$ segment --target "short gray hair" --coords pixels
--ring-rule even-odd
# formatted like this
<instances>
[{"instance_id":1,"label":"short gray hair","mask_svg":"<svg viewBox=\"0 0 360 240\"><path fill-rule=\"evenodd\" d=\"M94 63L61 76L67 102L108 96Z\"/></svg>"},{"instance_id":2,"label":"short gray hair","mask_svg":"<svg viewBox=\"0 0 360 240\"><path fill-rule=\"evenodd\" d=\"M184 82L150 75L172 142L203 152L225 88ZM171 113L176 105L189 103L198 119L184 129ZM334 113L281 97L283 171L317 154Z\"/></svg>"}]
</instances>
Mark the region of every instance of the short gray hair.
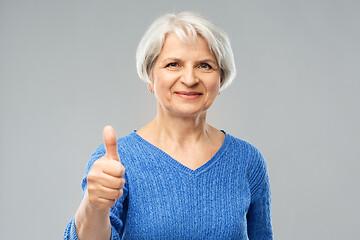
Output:
<instances>
[{"instance_id":1,"label":"short gray hair","mask_svg":"<svg viewBox=\"0 0 360 240\"><path fill-rule=\"evenodd\" d=\"M226 33L216 26L198 14L191 12L182 12L178 14L166 14L157 19L148 29L139 43L136 54L136 62L137 72L140 78L146 82L151 84L151 80L150 77L157 58L161 51L166 35L170 33L175 33L179 38L181 40L185 42L188 40L188 36L193 36L195 39L199 35L205 39L209 46L210 50L215 56L221 71L221 90L225 89L233 80L236 74L234 58L229 39Z\"/></svg>"}]
</instances>

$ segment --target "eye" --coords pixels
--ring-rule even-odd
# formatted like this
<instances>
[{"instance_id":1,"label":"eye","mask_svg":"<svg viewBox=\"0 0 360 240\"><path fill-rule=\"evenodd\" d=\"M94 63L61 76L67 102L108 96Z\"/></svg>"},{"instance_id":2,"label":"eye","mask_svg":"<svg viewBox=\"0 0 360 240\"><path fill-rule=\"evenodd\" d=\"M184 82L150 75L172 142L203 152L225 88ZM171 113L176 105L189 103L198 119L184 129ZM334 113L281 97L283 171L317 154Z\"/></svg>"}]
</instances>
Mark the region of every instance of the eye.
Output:
<instances>
[{"instance_id":1,"label":"eye","mask_svg":"<svg viewBox=\"0 0 360 240\"><path fill-rule=\"evenodd\" d=\"M202 63L198 66L202 69L204 69L209 70L213 68L209 65L210 64L205 63Z\"/></svg>"},{"instance_id":2,"label":"eye","mask_svg":"<svg viewBox=\"0 0 360 240\"><path fill-rule=\"evenodd\" d=\"M166 67L175 68L179 66L180 65L176 62L173 62L168 64L167 63Z\"/></svg>"}]
</instances>

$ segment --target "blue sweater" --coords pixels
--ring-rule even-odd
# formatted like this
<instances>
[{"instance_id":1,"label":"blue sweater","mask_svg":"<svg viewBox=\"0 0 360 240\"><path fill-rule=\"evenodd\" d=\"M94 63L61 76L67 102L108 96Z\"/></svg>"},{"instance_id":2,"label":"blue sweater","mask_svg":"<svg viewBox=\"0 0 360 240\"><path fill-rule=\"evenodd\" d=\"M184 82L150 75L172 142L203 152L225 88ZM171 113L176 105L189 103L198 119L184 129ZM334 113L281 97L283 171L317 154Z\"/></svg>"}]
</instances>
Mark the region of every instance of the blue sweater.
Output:
<instances>
[{"instance_id":1,"label":"blue sweater","mask_svg":"<svg viewBox=\"0 0 360 240\"><path fill-rule=\"evenodd\" d=\"M118 139L118 150L121 161L126 169L125 178L126 182L123 195L110 210L110 218L112 226L112 239L228 239L273 239L271 220L270 201L270 187L266 164L260 152L253 146L226 133L225 139L220 149L207 163L195 170L191 170L139 136L134 130L129 135ZM106 154L103 143L93 153L88 163L82 184L83 192L87 186L87 175L95 161ZM78 239L73 218L68 224L63 239Z\"/></svg>"}]
</instances>

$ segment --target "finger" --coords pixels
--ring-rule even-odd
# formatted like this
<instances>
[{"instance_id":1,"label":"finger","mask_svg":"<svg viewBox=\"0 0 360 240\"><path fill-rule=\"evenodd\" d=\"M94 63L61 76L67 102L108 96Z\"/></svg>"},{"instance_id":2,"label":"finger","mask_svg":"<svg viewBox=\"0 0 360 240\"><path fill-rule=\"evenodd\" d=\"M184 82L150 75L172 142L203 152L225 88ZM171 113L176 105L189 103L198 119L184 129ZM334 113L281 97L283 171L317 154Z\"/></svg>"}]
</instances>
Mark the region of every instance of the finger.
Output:
<instances>
[{"instance_id":1,"label":"finger","mask_svg":"<svg viewBox=\"0 0 360 240\"><path fill-rule=\"evenodd\" d=\"M125 179L122 177L114 177L107 174L103 174L101 178L98 178L99 184L100 184L105 187L109 188L118 189L122 188L125 184Z\"/></svg>"},{"instance_id":2,"label":"finger","mask_svg":"<svg viewBox=\"0 0 360 240\"><path fill-rule=\"evenodd\" d=\"M117 141L116 134L114 128L111 126L106 126L104 129L103 134L106 152L106 156L111 159L115 160L120 161L119 154L118 156Z\"/></svg>"},{"instance_id":3,"label":"finger","mask_svg":"<svg viewBox=\"0 0 360 240\"><path fill-rule=\"evenodd\" d=\"M115 200L121 197L123 193L123 189L115 189L103 187L100 188L98 194L99 198L101 198L111 200Z\"/></svg>"},{"instance_id":4,"label":"finger","mask_svg":"<svg viewBox=\"0 0 360 240\"><path fill-rule=\"evenodd\" d=\"M116 160L106 160L103 162L104 166L102 170L105 173L110 175L114 177L123 177L125 173L125 169L121 163Z\"/></svg>"},{"instance_id":5,"label":"finger","mask_svg":"<svg viewBox=\"0 0 360 240\"><path fill-rule=\"evenodd\" d=\"M117 199L109 199L101 198L97 198L95 199L89 199L90 203L95 205L96 206L100 208L109 208L113 206L115 204L116 200Z\"/></svg>"}]
</instances>

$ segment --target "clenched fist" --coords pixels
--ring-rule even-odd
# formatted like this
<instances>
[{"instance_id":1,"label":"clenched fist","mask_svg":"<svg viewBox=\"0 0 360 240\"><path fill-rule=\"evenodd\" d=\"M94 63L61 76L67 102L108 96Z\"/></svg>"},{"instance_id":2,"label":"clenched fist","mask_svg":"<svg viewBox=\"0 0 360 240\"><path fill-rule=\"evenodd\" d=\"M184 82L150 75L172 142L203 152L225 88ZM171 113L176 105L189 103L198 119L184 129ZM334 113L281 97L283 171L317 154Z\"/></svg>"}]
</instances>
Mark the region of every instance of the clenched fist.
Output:
<instances>
[{"instance_id":1,"label":"clenched fist","mask_svg":"<svg viewBox=\"0 0 360 240\"><path fill-rule=\"evenodd\" d=\"M116 200L122 196L123 192L123 186L125 185L125 181L124 177L125 169L120 162L120 160L117 149L117 140L115 130L110 126L106 126L103 133L106 152L105 156L95 161L87 177L87 183L88 181L87 190L88 198L90 203L97 208L109 208L115 204Z\"/></svg>"}]
</instances>

